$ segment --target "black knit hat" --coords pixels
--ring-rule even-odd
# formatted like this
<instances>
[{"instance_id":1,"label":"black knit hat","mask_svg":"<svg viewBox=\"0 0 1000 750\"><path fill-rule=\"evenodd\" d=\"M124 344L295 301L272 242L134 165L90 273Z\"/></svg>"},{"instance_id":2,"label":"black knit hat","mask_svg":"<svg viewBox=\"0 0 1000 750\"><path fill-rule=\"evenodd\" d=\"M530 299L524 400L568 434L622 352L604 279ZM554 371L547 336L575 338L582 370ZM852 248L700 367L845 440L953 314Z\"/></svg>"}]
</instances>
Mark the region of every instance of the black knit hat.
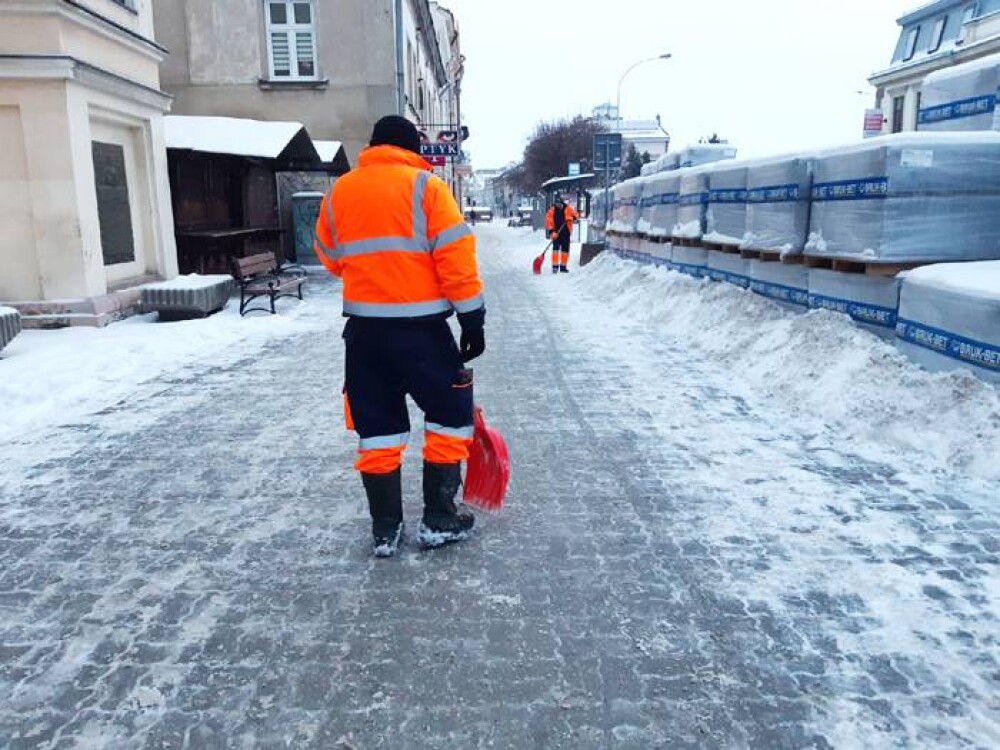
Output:
<instances>
[{"instance_id":1,"label":"black knit hat","mask_svg":"<svg viewBox=\"0 0 1000 750\"><path fill-rule=\"evenodd\" d=\"M382 118L375 124L370 141L370 146L391 145L420 154L420 135L413 123L399 115L390 115Z\"/></svg>"}]
</instances>

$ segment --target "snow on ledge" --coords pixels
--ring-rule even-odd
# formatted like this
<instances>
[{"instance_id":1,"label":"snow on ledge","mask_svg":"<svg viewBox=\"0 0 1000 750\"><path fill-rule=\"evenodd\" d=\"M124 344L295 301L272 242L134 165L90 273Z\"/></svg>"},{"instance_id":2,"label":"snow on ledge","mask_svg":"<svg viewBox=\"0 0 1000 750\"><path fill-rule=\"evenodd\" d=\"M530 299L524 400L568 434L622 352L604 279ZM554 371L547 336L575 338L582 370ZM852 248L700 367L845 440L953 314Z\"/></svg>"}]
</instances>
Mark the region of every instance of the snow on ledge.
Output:
<instances>
[{"instance_id":1,"label":"snow on ledge","mask_svg":"<svg viewBox=\"0 0 1000 750\"><path fill-rule=\"evenodd\" d=\"M191 274L184 276L179 276L171 280L146 284L140 288L150 290L199 290L213 288L223 283L227 283L233 280L231 275L205 275Z\"/></svg>"}]
</instances>

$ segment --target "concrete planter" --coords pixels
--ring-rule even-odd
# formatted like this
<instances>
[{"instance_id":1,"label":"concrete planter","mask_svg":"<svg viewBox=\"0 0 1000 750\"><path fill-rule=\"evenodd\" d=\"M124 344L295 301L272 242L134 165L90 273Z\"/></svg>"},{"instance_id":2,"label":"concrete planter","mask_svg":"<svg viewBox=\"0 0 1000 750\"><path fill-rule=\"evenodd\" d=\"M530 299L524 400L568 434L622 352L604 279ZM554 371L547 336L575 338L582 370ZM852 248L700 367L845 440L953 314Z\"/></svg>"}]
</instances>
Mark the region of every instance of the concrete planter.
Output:
<instances>
[{"instance_id":1,"label":"concrete planter","mask_svg":"<svg viewBox=\"0 0 1000 750\"><path fill-rule=\"evenodd\" d=\"M21 331L21 321L20 314L12 308L0 307L0 351Z\"/></svg>"},{"instance_id":2,"label":"concrete planter","mask_svg":"<svg viewBox=\"0 0 1000 750\"><path fill-rule=\"evenodd\" d=\"M164 282L160 282L143 286L140 290L140 306L143 312L158 312L161 320L171 321L206 317L220 310L226 305L234 287L234 280L229 275L213 275L205 276L191 275Z\"/></svg>"}]
</instances>

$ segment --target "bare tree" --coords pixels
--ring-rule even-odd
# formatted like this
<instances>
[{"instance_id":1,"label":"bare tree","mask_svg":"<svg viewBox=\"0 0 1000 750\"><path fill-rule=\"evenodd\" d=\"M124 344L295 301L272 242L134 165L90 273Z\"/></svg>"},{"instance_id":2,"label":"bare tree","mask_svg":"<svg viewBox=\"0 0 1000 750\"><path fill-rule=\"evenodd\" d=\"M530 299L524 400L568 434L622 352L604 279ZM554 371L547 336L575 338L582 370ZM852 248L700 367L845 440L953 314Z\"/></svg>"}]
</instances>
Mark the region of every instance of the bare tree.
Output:
<instances>
[{"instance_id":1,"label":"bare tree","mask_svg":"<svg viewBox=\"0 0 1000 750\"><path fill-rule=\"evenodd\" d=\"M606 130L605 126L596 120L578 116L572 119L538 124L524 152L517 176L520 188L527 193L536 193L544 182L554 177L566 176L569 163L580 162L582 172L589 172L592 166L593 136Z\"/></svg>"}]
</instances>

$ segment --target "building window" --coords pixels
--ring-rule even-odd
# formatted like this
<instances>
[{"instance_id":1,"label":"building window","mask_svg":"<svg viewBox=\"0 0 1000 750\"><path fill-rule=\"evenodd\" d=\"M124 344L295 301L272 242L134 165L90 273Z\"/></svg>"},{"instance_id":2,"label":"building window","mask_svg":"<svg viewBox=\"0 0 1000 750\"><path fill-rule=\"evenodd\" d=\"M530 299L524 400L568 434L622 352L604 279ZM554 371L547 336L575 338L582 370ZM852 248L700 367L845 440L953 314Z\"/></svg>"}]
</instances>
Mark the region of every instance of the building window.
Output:
<instances>
[{"instance_id":1,"label":"building window","mask_svg":"<svg viewBox=\"0 0 1000 750\"><path fill-rule=\"evenodd\" d=\"M943 39L947 24L947 16L943 16L936 21L932 32L931 41L931 45L928 51L932 53L936 52L940 49Z\"/></svg>"},{"instance_id":2,"label":"building window","mask_svg":"<svg viewBox=\"0 0 1000 750\"><path fill-rule=\"evenodd\" d=\"M921 27L917 26L908 31L905 45L903 61L911 60L914 56L919 39Z\"/></svg>"},{"instance_id":3,"label":"building window","mask_svg":"<svg viewBox=\"0 0 1000 750\"><path fill-rule=\"evenodd\" d=\"M970 5L964 10L962 22L963 25L970 23L973 19L975 15L976 5Z\"/></svg>"},{"instance_id":4,"label":"building window","mask_svg":"<svg viewBox=\"0 0 1000 750\"><path fill-rule=\"evenodd\" d=\"M893 105L892 126L892 132L897 133L902 132L904 127L905 96L895 96L892 101Z\"/></svg>"},{"instance_id":5,"label":"building window","mask_svg":"<svg viewBox=\"0 0 1000 750\"><path fill-rule=\"evenodd\" d=\"M312 0L267 0L266 7L267 34L270 78L277 80L313 80L317 79L315 10Z\"/></svg>"}]
</instances>

